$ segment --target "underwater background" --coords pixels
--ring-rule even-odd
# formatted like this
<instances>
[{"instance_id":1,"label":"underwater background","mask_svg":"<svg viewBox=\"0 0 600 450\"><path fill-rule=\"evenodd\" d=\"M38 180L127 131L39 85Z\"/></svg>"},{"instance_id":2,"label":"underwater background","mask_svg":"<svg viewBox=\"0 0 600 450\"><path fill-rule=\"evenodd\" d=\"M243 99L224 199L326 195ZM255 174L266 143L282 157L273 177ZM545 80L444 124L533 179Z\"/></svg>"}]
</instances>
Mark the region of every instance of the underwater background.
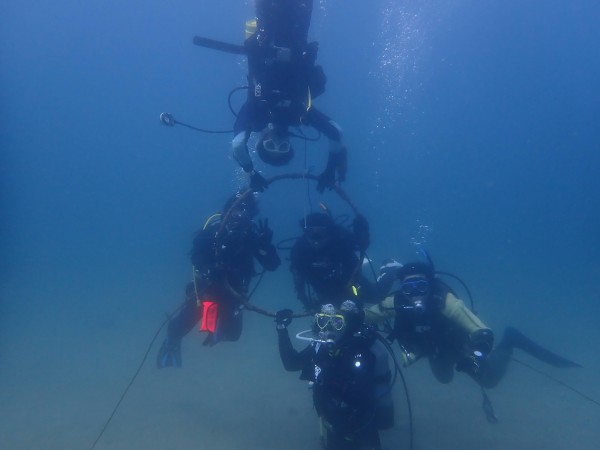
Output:
<instances>
[{"instance_id":1,"label":"underwater background","mask_svg":"<svg viewBox=\"0 0 600 450\"><path fill-rule=\"evenodd\" d=\"M253 16L252 1L22 1L4 5L0 21L0 414L0 449L90 449L167 315L181 303L191 270L188 255L194 233L247 179L230 156L230 134L202 134L182 127L166 128L157 118L165 110L181 121L213 130L229 130L234 119L226 103L229 91L245 83L245 59L192 45L194 34L241 44L245 20ZM597 283L600 279L600 4L594 1L388 0L316 0L310 36L320 42L319 59L328 77L327 91L314 103L342 126L349 155L348 177L342 187L371 224L370 257L377 268L384 258L414 259L418 248L427 248L438 268L461 276L473 293L478 314L499 336L506 325L516 326L533 339L584 366L576 370L553 369L519 353L518 359L600 401L600 296ZM203 348L203 337L194 330L183 342L183 368L158 370L154 366L157 344L95 449L297 449L320 448L317 420L306 384L280 366L273 320L246 311L241 341ZM478 387L459 373L450 385L438 385L424 361L405 371L414 409L415 449L595 449L600 438L600 406L521 364L513 364L501 384L489 392L500 420L495 426L485 421ZM259 196L262 216L269 217L276 241L299 236L298 219L323 200L336 216L347 217L351 210L331 191L319 197L313 184L282 180ZM293 290L285 249L278 273L266 275L251 301L269 310L301 308ZM284 169L258 166L268 175L323 169L327 152L325 138L315 143L295 141L296 160ZM384 449L408 448L408 422L404 391L395 385L396 427L382 434ZM295 321L292 330L306 329L309 319ZM232 95L234 108L242 104L244 92Z\"/></svg>"}]
</instances>

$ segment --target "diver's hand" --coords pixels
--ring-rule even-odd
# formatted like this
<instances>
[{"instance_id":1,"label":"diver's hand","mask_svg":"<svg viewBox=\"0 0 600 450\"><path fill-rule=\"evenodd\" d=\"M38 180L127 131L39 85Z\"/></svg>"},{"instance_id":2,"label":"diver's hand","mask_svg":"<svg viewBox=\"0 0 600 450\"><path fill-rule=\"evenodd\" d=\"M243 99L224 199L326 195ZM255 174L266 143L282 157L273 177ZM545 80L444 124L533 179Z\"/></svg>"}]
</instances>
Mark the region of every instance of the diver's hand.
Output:
<instances>
[{"instance_id":1,"label":"diver's hand","mask_svg":"<svg viewBox=\"0 0 600 450\"><path fill-rule=\"evenodd\" d=\"M485 358L481 353L476 351L469 355L464 356L457 362L456 367L457 372L464 372L468 374L474 375L478 373Z\"/></svg>"},{"instance_id":2,"label":"diver's hand","mask_svg":"<svg viewBox=\"0 0 600 450\"><path fill-rule=\"evenodd\" d=\"M338 181L344 181L346 177L347 167L347 152L345 147L342 147L338 152L329 152L327 165L324 171L318 177L317 190L321 193L327 188L331 189L335 184L336 180L335 178L337 170L338 177Z\"/></svg>"},{"instance_id":3,"label":"diver's hand","mask_svg":"<svg viewBox=\"0 0 600 450\"><path fill-rule=\"evenodd\" d=\"M319 193L323 193L326 187L331 190L335 183L335 171L328 168L323 172L319 175L317 179L317 189Z\"/></svg>"},{"instance_id":4,"label":"diver's hand","mask_svg":"<svg viewBox=\"0 0 600 450\"><path fill-rule=\"evenodd\" d=\"M258 238L257 239L258 244L262 247L266 247L270 245L272 240L273 232L268 225L268 218L263 220L259 220L257 227Z\"/></svg>"},{"instance_id":5,"label":"diver's hand","mask_svg":"<svg viewBox=\"0 0 600 450\"><path fill-rule=\"evenodd\" d=\"M208 288L215 280L215 271L209 268L205 268L201 271L197 269L194 269L194 281L189 283L186 289L186 297L195 299L198 292L201 292Z\"/></svg>"},{"instance_id":6,"label":"diver's hand","mask_svg":"<svg viewBox=\"0 0 600 450\"><path fill-rule=\"evenodd\" d=\"M402 367L407 367L414 363L417 359L416 355L412 352L411 352L406 348L404 346L400 345L400 358L402 362Z\"/></svg>"},{"instance_id":7,"label":"diver's hand","mask_svg":"<svg viewBox=\"0 0 600 450\"><path fill-rule=\"evenodd\" d=\"M250 172L250 186L253 191L258 192L263 192L268 186L268 182L260 173L253 169Z\"/></svg>"},{"instance_id":8,"label":"diver's hand","mask_svg":"<svg viewBox=\"0 0 600 450\"><path fill-rule=\"evenodd\" d=\"M287 328L291 323L293 314L292 310L288 309L284 309L277 312L275 319L276 325L277 330L283 330Z\"/></svg>"}]
</instances>

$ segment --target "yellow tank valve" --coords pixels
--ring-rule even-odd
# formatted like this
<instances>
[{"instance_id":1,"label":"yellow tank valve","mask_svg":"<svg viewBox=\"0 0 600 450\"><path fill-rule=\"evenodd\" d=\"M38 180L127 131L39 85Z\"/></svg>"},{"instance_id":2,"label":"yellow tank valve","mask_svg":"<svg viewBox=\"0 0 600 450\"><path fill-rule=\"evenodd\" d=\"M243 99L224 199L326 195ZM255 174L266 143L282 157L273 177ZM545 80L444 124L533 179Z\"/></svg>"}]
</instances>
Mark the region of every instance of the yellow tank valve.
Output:
<instances>
[{"instance_id":1,"label":"yellow tank valve","mask_svg":"<svg viewBox=\"0 0 600 450\"><path fill-rule=\"evenodd\" d=\"M245 26L245 39L249 39L256 32L257 26L257 20L258 19L254 18L246 21Z\"/></svg>"}]
</instances>

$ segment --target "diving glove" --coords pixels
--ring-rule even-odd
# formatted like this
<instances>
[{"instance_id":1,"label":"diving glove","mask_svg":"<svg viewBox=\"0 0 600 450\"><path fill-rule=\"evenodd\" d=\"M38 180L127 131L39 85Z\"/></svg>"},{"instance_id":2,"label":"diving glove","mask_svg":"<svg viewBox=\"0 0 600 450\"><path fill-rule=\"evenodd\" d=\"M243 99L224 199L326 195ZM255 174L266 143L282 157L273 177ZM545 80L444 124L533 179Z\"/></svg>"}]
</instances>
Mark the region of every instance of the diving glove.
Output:
<instances>
[{"instance_id":1,"label":"diving glove","mask_svg":"<svg viewBox=\"0 0 600 450\"><path fill-rule=\"evenodd\" d=\"M256 227L257 236L257 240L258 244L262 247L268 247L271 243L273 235L273 231L271 229L268 225L268 219L264 219L259 221Z\"/></svg>"},{"instance_id":2,"label":"diving glove","mask_svg":"<svg viewBox=\"0 0 600 450\"><path fill-rule=\"evenodd\" d=\"M344 146L338 151L329 153L328 158L327 165L324 171L318 177L317 190L322 194L326 188L332 189L336 181L335 176L337 170L338 177L338 181L344 181L346 177L347 167L347 152Z\"/></svg>"},{"instance_id":3,"label":"diving glove","mask_svg":"<svg viewBox=\"0 0 600 450\"><path fill-rule=\"evenodd\" d=\"M400 357L402 362L402 366L406 368L407 367L411 365L415 362L417 358L415 354L407 349L403 346L401 344L400 349L401 349L400 353Z\"/></svg>"},{"instance_id":4,"label":"diving glove","mask_svg":"<svg viewBox=\"0 0 600 450\"><path fill-rule=\"evenodd\" d=\"M174 367L181 367L182 363L181 354L181 340L170 339L167 337L164 341L158 353L157 358L157 368Z\"/></svg>"},{"instance_id":5,"label":"diving glove","mask_svg":"<svg viewBox=\"0 0 600 450\"><path fill-rule=\"evenodd\" d=\"M474 351L472 354L464 356L457 362L456 367L457 372L464 372L473 375L477 374L480 370L482 364L486 357L479 351Z\"/></svg>"},{"instance_id":6,"label":"diving glove","mask_svg":"<svg viewBox=\"0 0 600 450\"><path fill-rule=\"evenodd\" d=\"M282 330L287 328L291 324L292 320L293 314L292 310L288 309L284 309L277 312L275 319L276 325L277 330Z\"/></svg>"},{"instance_id":7,"label":"diving glove","mask_svg":"<svg viewBox=\"0 0 600 450\"><path fill-rule=\"evenodd\" d=\"M319 193L323 193L326 187L330 189L334 186L335 182L335 171L330 169L326 168L326 170L318 176L317 183L317 189Z\"/></svg>"}]
</instances>

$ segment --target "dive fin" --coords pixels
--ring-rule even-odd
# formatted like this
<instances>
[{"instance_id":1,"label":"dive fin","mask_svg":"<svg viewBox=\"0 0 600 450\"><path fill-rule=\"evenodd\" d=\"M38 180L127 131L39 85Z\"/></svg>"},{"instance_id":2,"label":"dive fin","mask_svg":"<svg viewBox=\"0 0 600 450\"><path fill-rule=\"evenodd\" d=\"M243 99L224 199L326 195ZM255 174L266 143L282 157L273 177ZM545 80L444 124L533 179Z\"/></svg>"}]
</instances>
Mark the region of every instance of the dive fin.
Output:
<instances>
[{"instance_id":1,"label":"dive fin","mask_svg":"<svg viewBox=\"0 0 600 450\"><path fill-rule=\"evenodd\" d=\"M244 55L248 54L245 47L241 45L232 44L208 38L200 36L194 36L193 41L194 45L196 45L207 48L233 54Z\"/></svg>"},{"instance_id":2,"label":"dive fin","mask_svg":"<svg viewBox=\"0 0 600 450\"><path fill-rule=\"evenodd\" d=\"M182 363L181 354L181 343L179 340L175 341L176 340L172 341L166 338L161 347L157 356L157 368L174 367L181 367Z\"/></svg>"},{"instance_id":3,"label":"dive fin","mask_svg":"<svg viewBox=\"0 0 600 450\"><path fill-rule=\"evenodd\" d=\"M561 368L578 367L582 367L582 366L540 346L525 336L520 331L513 327L506 327L504 335L498 347L513 348L517 348L522 350L534 357L550 365Z\"/></svg>"}]
</instances>

